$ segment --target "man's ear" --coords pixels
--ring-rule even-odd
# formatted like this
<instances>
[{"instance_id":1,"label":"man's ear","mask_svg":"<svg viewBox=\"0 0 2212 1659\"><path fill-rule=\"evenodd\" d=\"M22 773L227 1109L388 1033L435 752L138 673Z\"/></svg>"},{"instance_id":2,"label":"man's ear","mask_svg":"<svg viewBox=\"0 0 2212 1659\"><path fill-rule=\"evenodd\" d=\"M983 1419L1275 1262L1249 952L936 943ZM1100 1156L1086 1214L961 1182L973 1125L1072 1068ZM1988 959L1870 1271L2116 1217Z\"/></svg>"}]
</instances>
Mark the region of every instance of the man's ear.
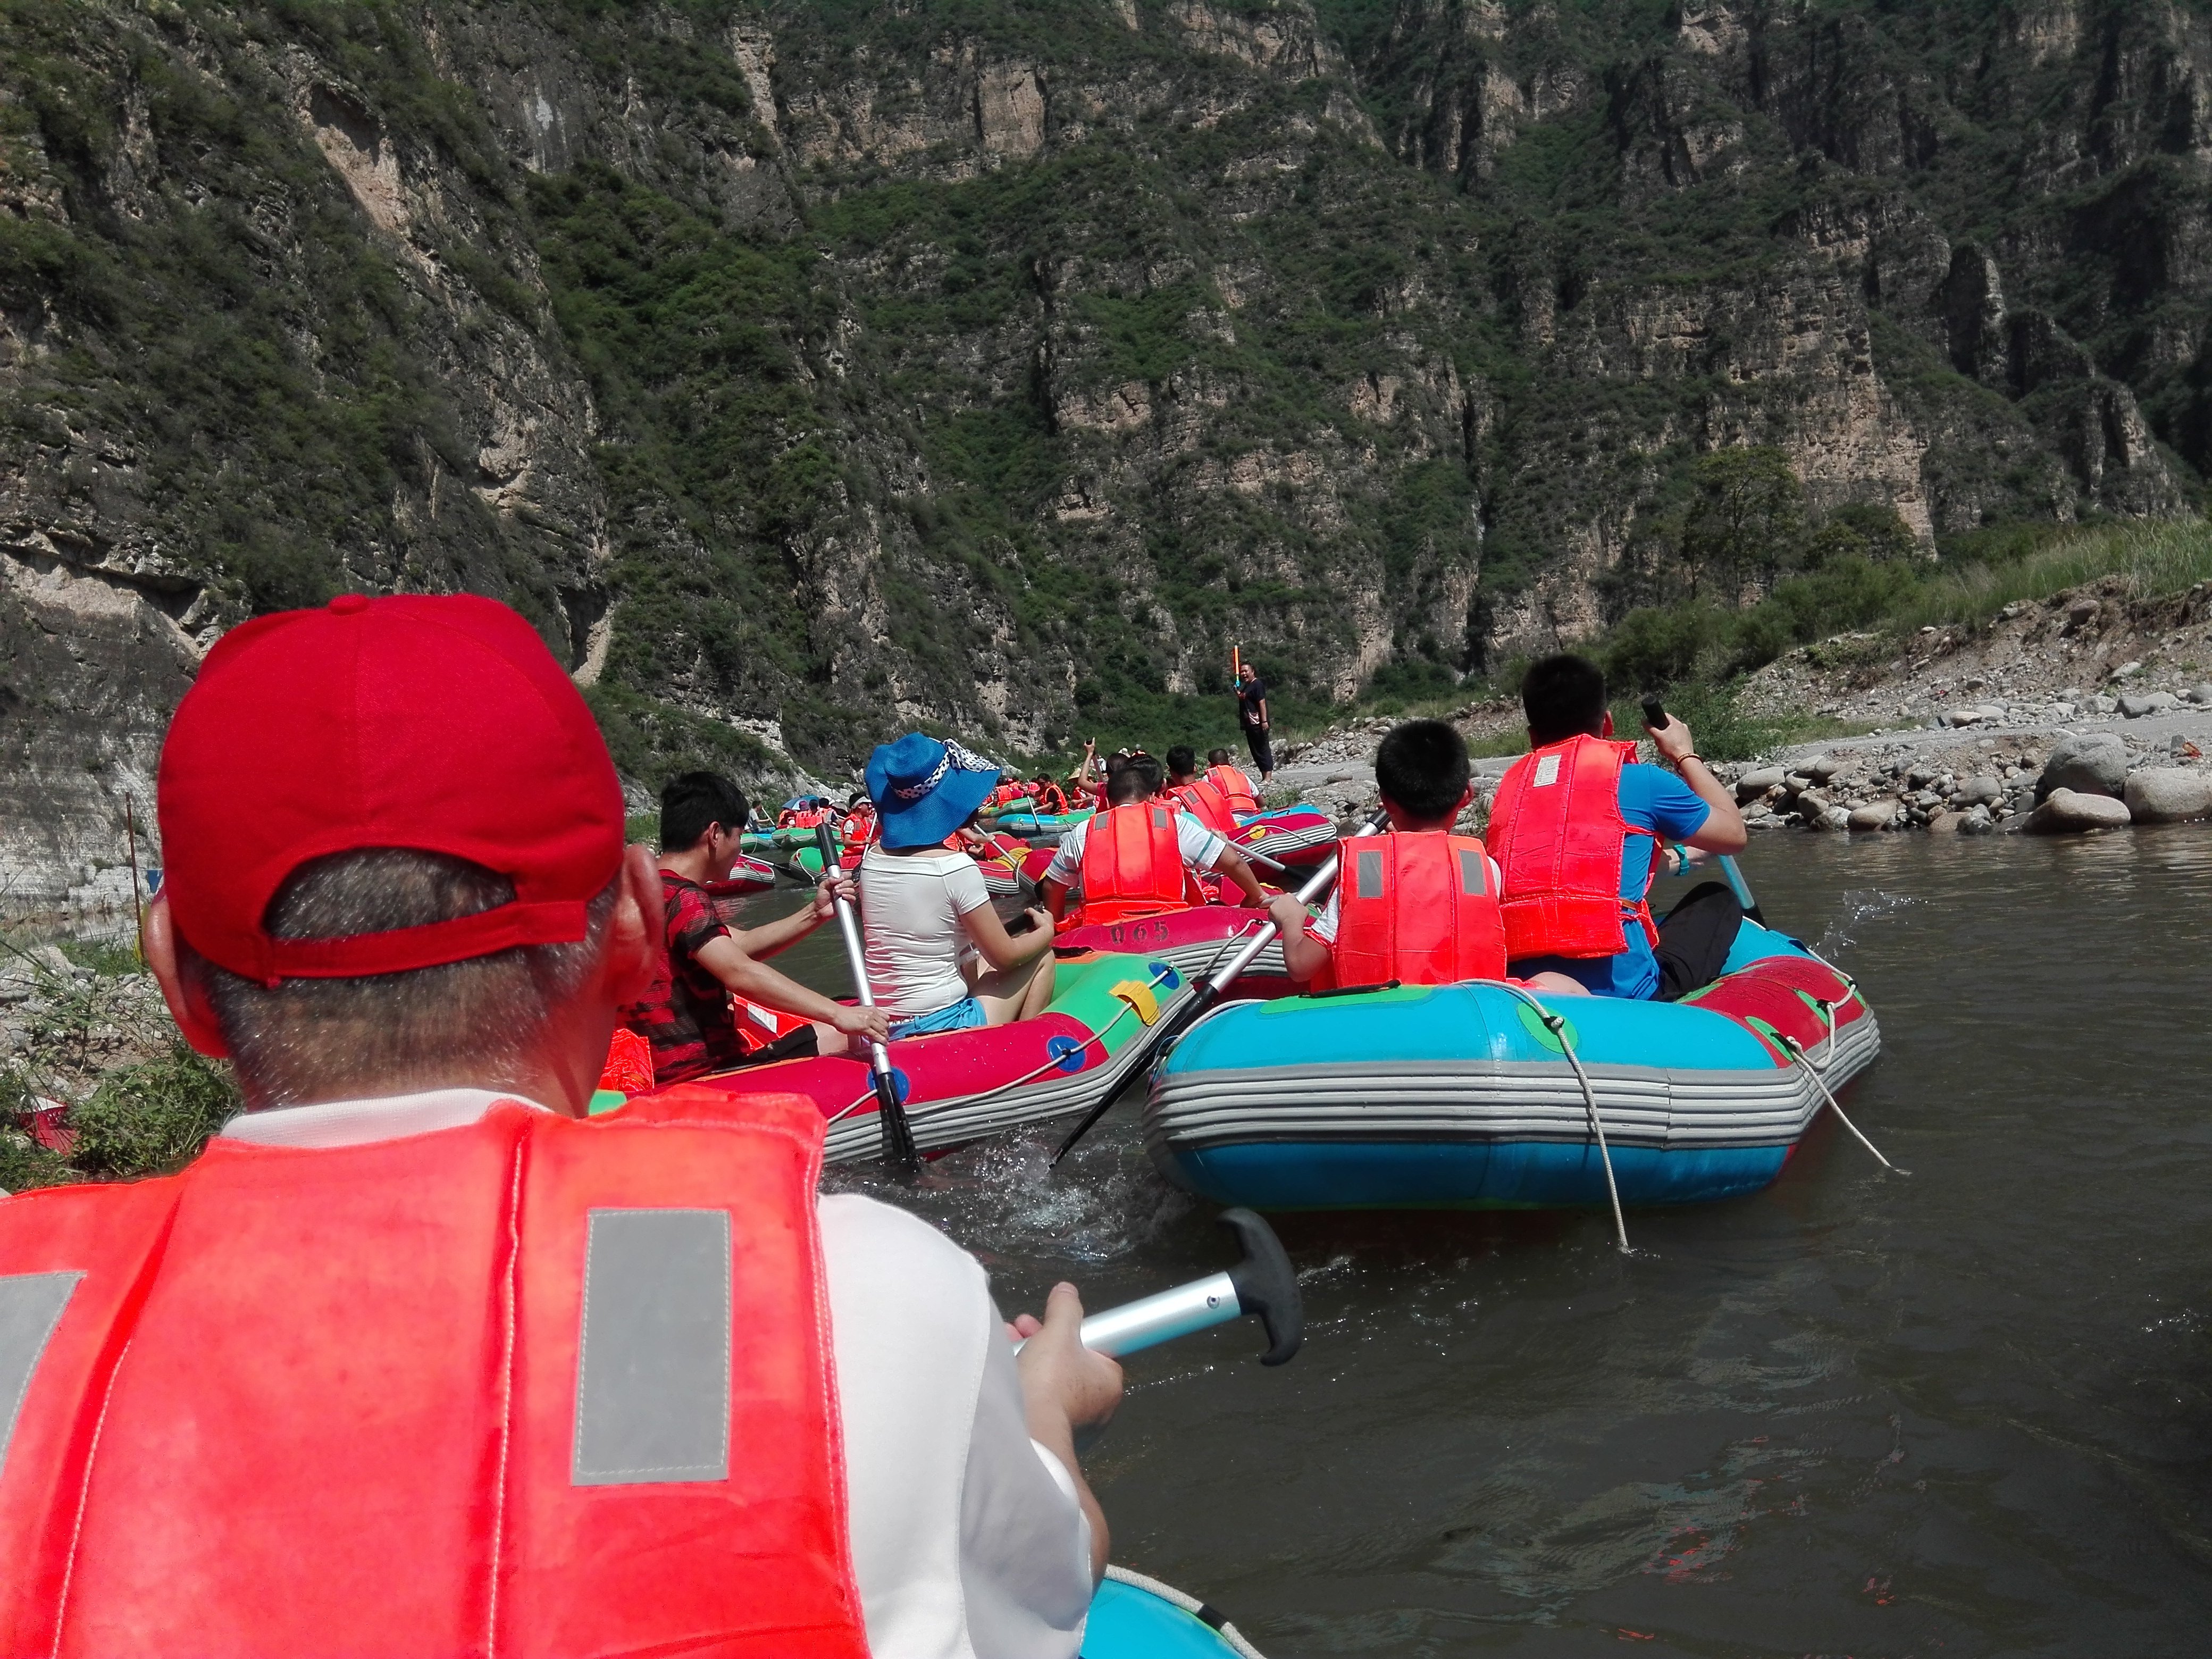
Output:
<instances>
[{"instance_id":1,"label":"man's ear","mask_svg":"<svg viewBox=\"0 0 2212 1659\"><path fill-rule=\"evenodd\" d=\"M606 957L611 991L617 1006L640 1001L651 986L663 945L665 911L657 863L649 847L635 845L625 848L619 878L621 884L608 925Z\"/></svg>"},{"instance_id":2,"label":"man's ear","mask_svg":"<svg viewBox=\"0 0 2212 1659\"><path fill-rule=\"evenodd\" d=\"M1474 783L1471 781L1464 788L1453 813L1455 820L1470 806L1475 799L1476 791Z\"/></svg>"},{"instance_id":3,"label":"man's ear","mask_svg":"<svg viewBox=\"0 0 2212 1659\"><path fill-rule=\"evenodd\" d=\"M194 1049L212 1058L226 1058L229 1053L211 1006L198 980L182 972L178 939L165 892L156 895L148 910L143 932L143 954L178 1028Z\"/></svg>"},{"instance_id":4,"label":"man's ear","mask_svg":"<svg viewBox=\"0 0 2212 1659\"><path fill-rule=\"evenodd\" d=\"M1603 738L1612 738L1615 733L1615 726L1612 714L1609 708L1604 714L1599 736Z\"/></svg>"}]
</instances>

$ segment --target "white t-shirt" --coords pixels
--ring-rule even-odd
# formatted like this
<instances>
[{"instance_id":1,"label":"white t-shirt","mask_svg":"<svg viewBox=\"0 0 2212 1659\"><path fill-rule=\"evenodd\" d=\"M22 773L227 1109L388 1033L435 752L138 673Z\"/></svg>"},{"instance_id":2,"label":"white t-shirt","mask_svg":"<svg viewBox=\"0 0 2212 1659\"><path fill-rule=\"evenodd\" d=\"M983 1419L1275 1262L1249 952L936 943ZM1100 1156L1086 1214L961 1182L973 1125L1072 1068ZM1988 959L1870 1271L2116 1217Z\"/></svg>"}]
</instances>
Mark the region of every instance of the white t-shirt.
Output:
<instances>
[{"instance_id":1,"label":"white t-shirt","mask_svg":"<svg viewBox=\"0 0 2212 1659\"><path fill-rule=\"evenodd\" d=\"M1212 870L1229 845L1225 839L1200 823L1191 813L1173 811L1180 854L1187 867L1198 871ZM1043 877L1072 888L1080 884L1084 852L1091 820L1086 820L1066 831L1060 842Z\"/></svg>"},{"instance_id":2,"label":"white t-shirt","mask_svg":"<svg viewBox=\"0 0 2212 1659\"><path fill-rule=\"evenodd\" d=\"M1012 1350L981 1265L927 1222L859 1195L835 1195L818 1201L848 1485L852 1554L871 1652L885 1659L1075 1659L1091 1594L1090 1532L1070 1474L1054 1454L1030 1437ZM352 1146L459 1127L476 1121L501 1099L544 1109L514 1094L458 1089L241 1114L224 1127L227 1139L305 1148Z\"/></svg>"},{"instance_id":3,"label":"white t-shirt","mask_svg":"<svg viewBox=\"0 0 2212 1659\"><path fill-rule=\"evenodd\" d=\"M981 869L969 855L948 850L896 856L873 844L866 851L858 871L864 927L866 967L874 999L892 1018L909 1018L937 1012L970 994L962 963L974 950L962 917L991 902Z\"/></svg>"}]
</instances>

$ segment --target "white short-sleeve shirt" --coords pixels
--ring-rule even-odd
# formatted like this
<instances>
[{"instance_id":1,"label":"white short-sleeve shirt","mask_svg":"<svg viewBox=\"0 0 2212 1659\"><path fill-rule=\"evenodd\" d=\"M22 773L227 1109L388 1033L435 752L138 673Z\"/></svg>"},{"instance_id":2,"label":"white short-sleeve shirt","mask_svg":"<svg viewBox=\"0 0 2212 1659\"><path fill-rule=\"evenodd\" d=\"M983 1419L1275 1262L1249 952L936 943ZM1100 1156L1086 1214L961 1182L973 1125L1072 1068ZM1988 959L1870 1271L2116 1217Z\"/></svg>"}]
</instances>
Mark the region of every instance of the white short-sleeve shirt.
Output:
<instances>
[{"instance_id":1,"label":"white short-sleeve shirt","mask_svg":"<svg viewBox=\"0 0 2212 1659\"><path fill-rule=\"evenodd\" d=\"M1214 869L1229 844L1224 837L1203 825L1190 812L1174 811L1179 851L1186 866L1197 872ZM1045 872L1045 878L1072 888L1079 884L1088 830L1092 819L1076 825L1063 836Z\"/></svg>"},{"instance_id":2,"label":"white short-sleeve shirt","mask_svg":"<svg viewBox=\"0 0 2212 1659\"><path fill-rule=\"evenodd\" d=\"M877 845L866 849L858 870L864 928L866 968L875 1001L895 1019L933 1013L970 994L963 965L973 947L963 918L992 902L980 867L968 854L945 849L914 855L894 855Z\"/></svg>"}]
</instances>

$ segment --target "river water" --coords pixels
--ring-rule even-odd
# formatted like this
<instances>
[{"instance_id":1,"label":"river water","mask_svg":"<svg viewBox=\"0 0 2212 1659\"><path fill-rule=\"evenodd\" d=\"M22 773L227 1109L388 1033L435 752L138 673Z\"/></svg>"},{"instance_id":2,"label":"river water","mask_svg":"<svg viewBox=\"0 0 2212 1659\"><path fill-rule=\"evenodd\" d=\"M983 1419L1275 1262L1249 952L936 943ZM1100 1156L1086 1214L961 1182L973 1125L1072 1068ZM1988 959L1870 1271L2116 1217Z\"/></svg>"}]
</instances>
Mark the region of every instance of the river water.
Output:
<instances>
[{"instance_id":1,"label":"river water","mask_svg":"<svg viewBox=\"0 0 2212 1659\"><path fill-rule=\"evenodd\" d=\"M1762 839L1744 862L1771 921L1812 941L1858 979L1883 1024L1886 1052L1844 1103L1908 1177L1886 1174L1825 1116L1778 1185L1750 1200L1628 1216L1634 1256L1620 1257L1599 1215L1286 1218L1279 1230L1305 1281L1307 1344L1286 1368L1257 1367L1258 1332L1235 1326L1130 1358L1128 1398L1089 1464L1113 1526L1115 1559L1206 1595L1270 1655L1587 1654L1619 1641L1654 1655L2170 1655L2212 1650L2212 1366L2204 1257L2212 1243L2211 831L2189 827L2075 840L1802 837ZM1141 1153L1133 1092L1066 1166L1047 1172L1048 1136L975 1148L943 1161L915 1194L851 1172L832 1181L919 1210L986 1261L1010 1310L1067 1276L1101 1307L1215 1269L1232 1255L1206 1206L1170 1189ZM836 978L821 935L798 960L822 983Z\"/></svg>"}]
</instances>

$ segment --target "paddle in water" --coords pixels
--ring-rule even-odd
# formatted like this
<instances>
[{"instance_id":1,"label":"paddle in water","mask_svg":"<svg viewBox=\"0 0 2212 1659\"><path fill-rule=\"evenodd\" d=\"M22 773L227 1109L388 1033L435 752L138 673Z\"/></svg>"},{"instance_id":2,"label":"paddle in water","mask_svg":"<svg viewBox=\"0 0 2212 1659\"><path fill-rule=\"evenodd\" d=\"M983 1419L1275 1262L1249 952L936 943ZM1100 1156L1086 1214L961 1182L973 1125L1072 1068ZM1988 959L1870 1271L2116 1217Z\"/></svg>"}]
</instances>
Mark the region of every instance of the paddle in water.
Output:
<instances>
[{"instance_id":1,"label":"paddle in water","mask_svg":"<svg viewBox=\"0 0 2212 1659\"><path fill-rule=\"evenodd\" d=\"M1269 1366L1284 1364L1299 1350L1303 1337L1302 1299L1294 1269L1277 1237L1260 1214L1239 1206L1223 1212L1217 1219L1237 1236L1243 1252L1241 1261L1225 1271L1085 1317L1079 1330L1085 1346L1115 1358L1246 1316L1261 1319L1269 1343L1260 1362Z\"/></svg>"},{"instance_id":2,"label":"paddle in water","mask_svg":"<svg viewBox=\"0 0 2212 1659\"><path fill-rule=\"evenodd\" d=\"M1746 916L1763 927L1764 918L1757 902L1734 857L1729 854L1719 854L1718 862L1729 887ZM1655 732L1666 726L1669 718L1661 698L1655 694L1647 694L1642 700L1642 709L1646 726Z\"/></svg>"},{"instance_id":3,"label":"paddle in water","mask_svg":"<svg viewBox=\"0 0 2212 1659\"><path fill-rule=\"evenodd\" d=\"M908 1120L897 1097L896 1079L885 1044L870 1040L869 1056L877 1098L884 1158L896 1172L909 1178L920 1173L920 1157ZM833 902L839 922L859 1002L865 1007L875 1006L856 920L849 903L833 889ZM816 834L827 880L839 870L839 856L832 829L824 823L817 826Z\"/></svg>"},{"instance_id":4,"label":"paddle in water","mask_svg":"<svg viewBox=\"0 0 2212 1659\"><path fill-rule=\"evenodd\" d=\"M1147 1068L1160 1052L1220 1000L1228 988L1254 962L1280 930L1271 919L1260 930L1200 984L1195 994L1161 1022L1144 1041L1146 1045L1128 1067L1133 1073ZM1331 857L1294 896L1301 905L1310 905L1327 891L1338 876L1341 854ZM1115 1097L1111 1095L1092 1108L1062 1142L1051 1161L1056 1166L1111 1107ZM1389 823L1386 814L1377 811L1359 830L1354 839L1376 835Z\"/></svg>"}]
</instances>

